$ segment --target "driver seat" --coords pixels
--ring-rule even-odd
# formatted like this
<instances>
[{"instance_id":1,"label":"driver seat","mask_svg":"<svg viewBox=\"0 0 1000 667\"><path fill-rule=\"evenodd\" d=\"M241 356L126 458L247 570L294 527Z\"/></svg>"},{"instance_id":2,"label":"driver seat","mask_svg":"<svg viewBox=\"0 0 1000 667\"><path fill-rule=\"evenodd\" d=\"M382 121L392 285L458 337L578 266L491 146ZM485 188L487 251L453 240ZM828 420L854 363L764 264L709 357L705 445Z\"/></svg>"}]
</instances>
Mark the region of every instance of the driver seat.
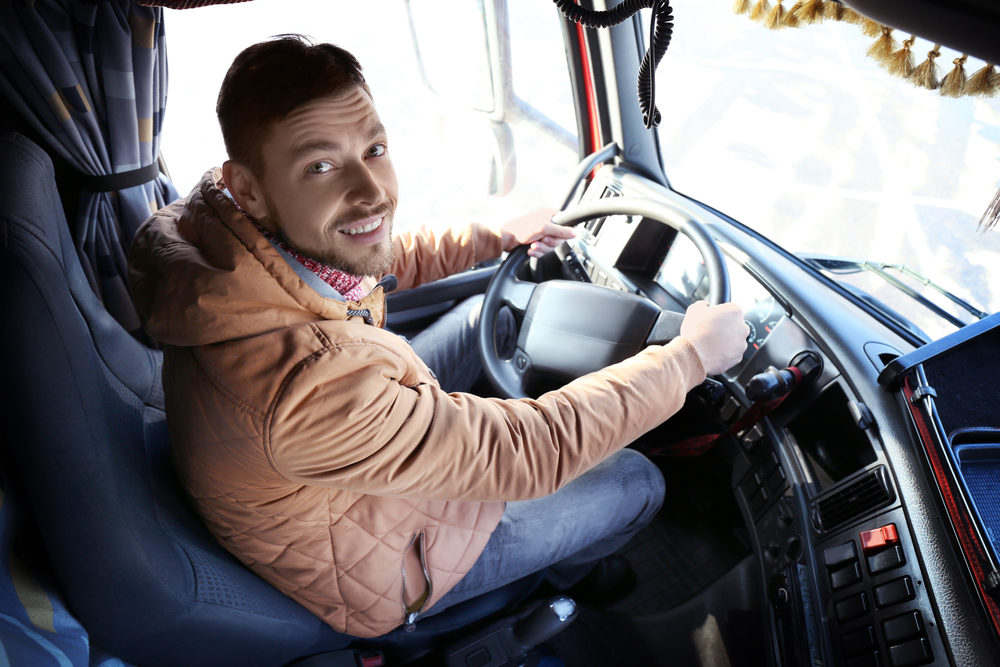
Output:
<instances>
[{"instance_id":1,"label":"driver seat","mask_svg":"<svg viewBox=\"0 0 1000 667\"><path fill-rule=\"evenodd\" d=\"M0 133L0 296L0 347L6 351L0 393L0 419L7 448L3 464L25 494L58 585L71 611L89 632L91 643L126 661L144 665L279 665L356 645L354 638L336 632L307 610L256 576L217 544L194 513L172 470L160 377L162 354L137 342L104 309L87 282L65 220L49 155L21 134ZM426 652L433 640L523 599L538 584L538 578L520 581L421 621L413 633L397 631L363 645L411 656Z\"/></svg>"}]
</instances>

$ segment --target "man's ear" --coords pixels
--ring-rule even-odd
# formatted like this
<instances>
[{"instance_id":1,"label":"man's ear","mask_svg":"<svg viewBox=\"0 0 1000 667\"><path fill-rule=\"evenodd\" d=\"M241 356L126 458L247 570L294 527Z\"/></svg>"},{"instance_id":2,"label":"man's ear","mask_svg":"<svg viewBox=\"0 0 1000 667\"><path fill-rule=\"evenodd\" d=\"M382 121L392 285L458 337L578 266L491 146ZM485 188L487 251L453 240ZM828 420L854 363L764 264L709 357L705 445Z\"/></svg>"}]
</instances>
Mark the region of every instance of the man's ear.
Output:
<instances>
[{"instance_id":1,"label":"man's ear","mask_svg":"<svg viewBox=\"0 0 1000 667\"><path fill-rule=\"evenodd\" d=\"M255 220L262 221L267 217L268 211L263 188L253 171L245 164L232 160L226 160L222 166L223 180L237 204Z\"/></svg>"}]
</instances>

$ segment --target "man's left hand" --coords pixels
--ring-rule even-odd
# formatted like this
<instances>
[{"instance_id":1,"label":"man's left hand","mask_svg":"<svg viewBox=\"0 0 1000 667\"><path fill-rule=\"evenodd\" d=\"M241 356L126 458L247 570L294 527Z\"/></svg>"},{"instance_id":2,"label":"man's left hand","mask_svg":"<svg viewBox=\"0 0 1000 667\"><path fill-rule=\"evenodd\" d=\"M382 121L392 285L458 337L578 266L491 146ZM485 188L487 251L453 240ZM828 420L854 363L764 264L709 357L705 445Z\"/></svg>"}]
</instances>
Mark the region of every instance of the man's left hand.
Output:
<instances>
[{"instance_id":1,"label":"man's left hand","mask_svg":"<svg viewBox=\"0 0 1000 667\"><path fill-rule=\"evenodd\" d=\"M563 241L575 237L575 232L572 228L560 226L552 222L552 218L558 211L551 209L541 209L509 221L501 227L502 248L506 253L519 245L530 244L528 254L532 257L539 257L552 250Z\"/></svg>"}]
</instances>

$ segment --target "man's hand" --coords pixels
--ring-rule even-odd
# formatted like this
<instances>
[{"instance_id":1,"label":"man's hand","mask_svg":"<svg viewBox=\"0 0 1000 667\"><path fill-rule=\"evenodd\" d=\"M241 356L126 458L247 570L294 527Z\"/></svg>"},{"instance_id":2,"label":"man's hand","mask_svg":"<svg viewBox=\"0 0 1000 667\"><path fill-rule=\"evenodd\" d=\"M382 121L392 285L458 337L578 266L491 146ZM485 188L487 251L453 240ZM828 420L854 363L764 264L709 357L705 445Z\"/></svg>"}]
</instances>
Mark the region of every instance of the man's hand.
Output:
<instances>
[{"instance_id":1,"label":"man's hand","mask_svg":"<svg viewBox=\"0 0 1000 667\"><path fill-rule=\"evenodd\" d=\"M718 374L730 368L740 361L746 348L750 329L743 318L742 308L733 303L710 306L702 300L693 304L688 308L680 329L680 335L689 340L693 344L701 359L707 375Z\"/></svg>"},{"instance_id":2,"label":"man's hand","mask_svg":"<svg viewBox=\"0 0 1000 667\"><path fill-rule=\"evenodd\" d=\"M541 209L507 222L501 228L501 241L503 251L507 252L521 244L530 244L528 254L532 257L539 257L552 250L564 240L575 237L575 231L571 228L554 224L551 219L558 211L550 209Z\"/></svg>"}]
</instances>

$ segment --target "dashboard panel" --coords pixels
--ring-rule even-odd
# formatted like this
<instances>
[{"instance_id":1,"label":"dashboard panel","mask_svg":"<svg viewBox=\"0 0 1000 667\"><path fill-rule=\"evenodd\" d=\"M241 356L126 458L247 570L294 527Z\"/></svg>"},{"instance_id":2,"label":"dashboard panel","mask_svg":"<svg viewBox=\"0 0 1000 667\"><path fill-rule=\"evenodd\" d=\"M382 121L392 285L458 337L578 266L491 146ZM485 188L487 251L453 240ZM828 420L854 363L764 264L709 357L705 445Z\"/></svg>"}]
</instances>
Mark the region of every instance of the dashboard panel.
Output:
<instances>
[{"instance_id":1,"label":"dashboard panel","mask_svg":"<svg viewBox=\"0 0 1000 667\"><path fill-rule=\"evenodd\" d=\"M983 609L965 584L960 561L948 545L934 493L913 445L913 433L895 397L879 390L876 378L887 362L912 348L766 243L713 215L708 209L623 170L604 167L583 197L636 196L668 201L684 215L708 222L724 253L731 282L731 299L742 307L751 332L742 362L719 377L726 391L711 408L735 436L717 447L730 465L732 488L751 536L774 665L831 665L905 667L912 665L1000 664L1000 651L990 636L976 630ZM583 232L559 251L566 277L643 295L662 308L679 312L708 293L706 269L695 246L683 234L651 231L666 226L631 216L613 216L584 223ZM818 366L808 380L764 410L747 396L753 378L788 366L807 353Z\"/></svg>"}]
</instances>

